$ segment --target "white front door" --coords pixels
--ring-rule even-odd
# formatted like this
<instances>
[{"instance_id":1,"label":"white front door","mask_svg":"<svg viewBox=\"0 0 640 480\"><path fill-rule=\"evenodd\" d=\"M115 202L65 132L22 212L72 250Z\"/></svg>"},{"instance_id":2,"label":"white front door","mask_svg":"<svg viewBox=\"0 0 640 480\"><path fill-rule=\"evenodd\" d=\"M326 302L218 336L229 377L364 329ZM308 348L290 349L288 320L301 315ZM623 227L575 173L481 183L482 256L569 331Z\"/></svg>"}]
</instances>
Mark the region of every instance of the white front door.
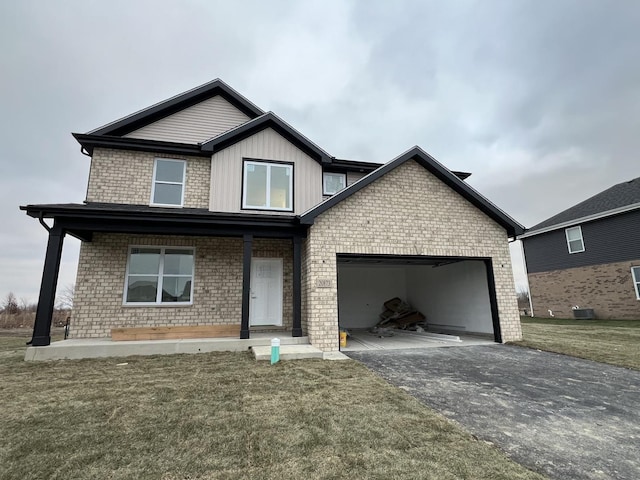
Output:
<instances>
[{"instance_id":1,"label":"white front door","mask_svg":"<svg viewBox=\"0 0 640 480\"><path fill-rule=\"evenodd\" d=\"M282 326L283 281L283 259L279 258L252 258L251 265L251 277L249 318L251 326L271 325Z\"/></svg>"}]
</instances>

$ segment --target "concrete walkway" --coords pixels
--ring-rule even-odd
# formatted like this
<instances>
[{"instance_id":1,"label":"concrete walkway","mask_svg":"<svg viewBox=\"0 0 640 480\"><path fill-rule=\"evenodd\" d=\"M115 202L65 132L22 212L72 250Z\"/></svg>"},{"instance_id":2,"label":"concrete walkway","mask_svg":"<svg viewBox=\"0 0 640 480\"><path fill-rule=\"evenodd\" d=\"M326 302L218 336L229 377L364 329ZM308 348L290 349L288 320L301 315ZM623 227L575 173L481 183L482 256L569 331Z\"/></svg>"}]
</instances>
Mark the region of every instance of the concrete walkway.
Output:
<instances>
[{"instance_id":1,"label":"concrete walkway","mask_svg":"<svg viewBox=\"0 0 640 480\"><path fill-rule=\"evenodd\" d=\"M352 358L360 361L392 383L405 390L421 401L461 424L478 437L494 443L516 461L532 469L556 479L601 479L640 480L640 372L561 355L511 346L494 344L490 346L475 346L428 349L345 352Z\"/></svg>"}]
</instances>

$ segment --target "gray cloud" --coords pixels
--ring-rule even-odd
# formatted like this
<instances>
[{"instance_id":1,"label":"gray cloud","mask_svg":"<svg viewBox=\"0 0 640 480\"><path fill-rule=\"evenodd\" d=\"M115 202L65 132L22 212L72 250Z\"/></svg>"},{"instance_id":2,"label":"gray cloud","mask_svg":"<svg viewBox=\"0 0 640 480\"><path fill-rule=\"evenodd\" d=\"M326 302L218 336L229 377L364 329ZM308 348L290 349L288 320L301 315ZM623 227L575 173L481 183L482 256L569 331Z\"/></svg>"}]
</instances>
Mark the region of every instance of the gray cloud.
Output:
<instances>
[{"instance_id":1,"label":"gray cloud","mask_svg":"<svg viewBox=\"0 0 640 480\"><path fill-rule=\"evenodd\" d=\"M36 299L46 240L43 227L17 210L19 204L83 201L90 159L83 156L69 132L91 129L219 76L265 109L272 110L338 157L384 162L417 143L450 168L473 171L470 183L528 227L615 183L639 176L640 86L639 32L640 4L630 0L607 2L585 0L549 2L517 1L422 2L418 1L295 2L119 1L106 2L4 2L0 7L0 63L4 68L0 80L0 138L3 148L0 158L0 295L12 289L18 296ZM65 248L60 284L72 282L79 243L69 239Z\"/></svg>"}]
</instances>

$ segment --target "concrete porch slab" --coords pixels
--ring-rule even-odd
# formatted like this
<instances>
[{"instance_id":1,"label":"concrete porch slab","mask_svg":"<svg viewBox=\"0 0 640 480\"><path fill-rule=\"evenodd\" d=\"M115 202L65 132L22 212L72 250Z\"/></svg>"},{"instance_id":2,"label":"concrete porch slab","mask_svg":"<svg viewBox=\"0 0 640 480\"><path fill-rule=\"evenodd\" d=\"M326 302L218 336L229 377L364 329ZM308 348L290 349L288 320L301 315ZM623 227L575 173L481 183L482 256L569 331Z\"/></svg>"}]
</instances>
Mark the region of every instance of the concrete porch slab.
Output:
<instances>
[{"instance_id":1,"label":"concrete porch slab","mask_svg":"<svg viewBox=\"0 0 640 480\"><path fill-rule=\"evenodd\" d=\"M296 345L280 345L280 360L293 360L315 358L323 359L323 352L317 348L310 345L304 345L300 344ZM266 346L253 346L252 349L254 356L256 360L271 360L271 345Z\"/></svg>"},{"instance_id":2,"label":"concrete porch slab","mask_svg":"<svg viewBox=\"0 0 640 480\"><path fill-rule=\"evenodd\" d=\"M79 339L72 339L55 342L43 347L28 347L25 354L25 361L37 361L110 357L124 357L134 355L160 355L194 353L202 353L218 351L244 351L257 346L266 346L270 348L271 339L276 337L281 339L281 345L305 345L310 346L308 337L288 337L272 333L253 333L250 339L224 338L157 340L122 341L113 341L109 338Z\"/></svg>"}]
</instances>

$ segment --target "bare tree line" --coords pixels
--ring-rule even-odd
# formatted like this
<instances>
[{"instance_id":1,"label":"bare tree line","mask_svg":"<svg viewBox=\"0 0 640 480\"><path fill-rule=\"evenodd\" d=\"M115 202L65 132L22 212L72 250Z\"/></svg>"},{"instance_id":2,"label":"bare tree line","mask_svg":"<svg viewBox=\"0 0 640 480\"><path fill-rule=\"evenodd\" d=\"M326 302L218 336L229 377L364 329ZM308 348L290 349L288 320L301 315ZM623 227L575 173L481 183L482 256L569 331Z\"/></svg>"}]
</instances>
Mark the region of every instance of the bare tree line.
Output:
<instances>
[{"instance_id":1,"label":"bare tree line","mask_svg":"<svg viewBox=\"0 0 640 480\"><path fill-rule=\"evenodd\" d=\"M13 292L8 292L0 302L0 328L10 328L31 327L33 324L37 307L37 302L31 301L25 298L18 299ZM54 310L54 316L53 321L55 325L64 324L64 322L69 315L73 306L75 284L68 284L61 288L56 298Z\"/></svg>"}]
</instances>

